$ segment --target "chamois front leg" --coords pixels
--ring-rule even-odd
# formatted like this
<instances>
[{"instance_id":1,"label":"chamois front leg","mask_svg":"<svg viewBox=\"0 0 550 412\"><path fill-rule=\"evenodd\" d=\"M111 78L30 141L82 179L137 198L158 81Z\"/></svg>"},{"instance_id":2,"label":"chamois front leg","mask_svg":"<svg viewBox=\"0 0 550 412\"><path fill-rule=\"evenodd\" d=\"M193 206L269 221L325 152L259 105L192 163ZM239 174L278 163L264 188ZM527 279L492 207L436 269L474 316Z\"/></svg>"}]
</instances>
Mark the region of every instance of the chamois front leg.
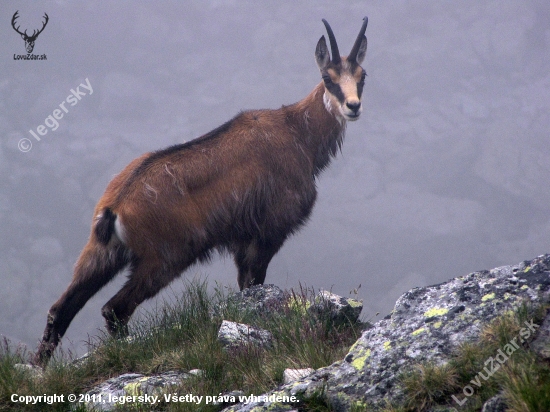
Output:
<instances>
[{"instance_id":1,"label":"chamois front leg","mask_svg":"<svg viewBox=\"0 0 550 412\"><path fill-rule=\"evenodd\" d=\"M239 245L234 252L234 259L238 269L238 283L240 291L251 286L263 284L265 280L267 268L271 260L283 244L283 241L275 243L261 242L255 240L249 243Z\"/></svg>"}]
</instances>

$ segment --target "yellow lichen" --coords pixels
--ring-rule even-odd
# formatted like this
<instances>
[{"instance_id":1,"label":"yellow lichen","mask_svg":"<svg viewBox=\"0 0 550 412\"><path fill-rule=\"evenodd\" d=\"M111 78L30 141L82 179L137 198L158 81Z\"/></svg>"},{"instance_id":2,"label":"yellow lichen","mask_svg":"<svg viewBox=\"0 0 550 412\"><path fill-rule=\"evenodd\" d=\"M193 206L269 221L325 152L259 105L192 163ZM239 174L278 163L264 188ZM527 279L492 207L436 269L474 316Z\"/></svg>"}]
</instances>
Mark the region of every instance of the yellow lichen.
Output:
<instances>
[{"instance_id":1,"label":"yellow lichen","mask_svg":"<svg viewBox=\"0 0 550 412\"><path fill-rule=\"evenodd\" d=\"M351 410L360 411L367 411L368 409L367 410L368 405L364 401L356 400L351 405Z\"/></svg>"},{"instance_id":2,"label":"yellow lichen","mask_svg":"<svg viewBox=\"0 0 550 412\"><path fill-rule=\"evenodd\" d=\"M484 302L488 300L491 300L495 298L495 294L496 293L493 292L489 293L485 295L480 299Z\"/></svg>"},{"instance_id":3,"label":"yellow lichen","mask_svg":"<svg viewBox=\"0 0 550 412\"><path fill-rule=\"evenodd\" d=\"M427 310L424 314L425 317L429 317L440 316L445 315L448 311L448 309L444 308L434 308Z\"/></svg>"},{"instance_id":4,"label":"yellow lichen","mask_svg":"<svg viewBox=\"0 0 550 412\"><path fill-rule=\"evenodd\" d=\"M349 353L353 352L357 347L358 346L360 341L359 340L355 342L350 348L348 352Z\"/></svg>"},{"instance_id":5,"label":"yellow lichen","mask_svg":"<svg viewBox=\"0 0 550 412\"><path fill-rule=\"evenodd\" d=\"M385 341L383 345L385 350L390 350L391 348L391 341Z\"/></svg>"},{"instance_id":6,"label":"yellow lichen","mask_svg":"<svg viewBox=\"0 0 550 412\"><path fill-rule=\"evenodd\" d=\"M356 358L351 362L352 365L355 369L360 370L364 368L367 358L370 357L371 352L368 348L363 355Z\"/></svg>"},{"instance_id":7,"label":"yellow lichen","mask_svg":"<svg viewBox=\"0 0 550 412\"><path fill-rule=\"evenodd\" d=\"M125 393L130 396L137 396L141 395L141 383L139 382L134 382L126 385L124 388Z\"/></svg>"},{"instance_id":8,"label":"yellow lichen","mask_svg":"<svg viewBox=\"0 0 550 412\"><path fill-rule=\"evenodd\" d=\"M354 308L362 306L362 301L359 301L355 299L349 298L347 300L349 305Z\"/></svg>"},{"instance_id":9,"label":"yellow lichen","mask_svg":"<svg viewBox=\"0 0 550 412\"><path fill-rule=\"evenodd\" d=\"M437 329L441 327L442 323L441 321L437 321L439 322L435 322L433 325L433 327Z\"/></svg>"},{"instance_id":10,"label":"yellow lichen","mask_svg":"<svg viewBox=\"0 0 550 412\"><path fill-rule=\"evenodd\" d=\"M421 333L425 332L427 330L423 327L420 328L412 332L412 335L415 336L420 334Z\"/></svg>"}]
</instances>

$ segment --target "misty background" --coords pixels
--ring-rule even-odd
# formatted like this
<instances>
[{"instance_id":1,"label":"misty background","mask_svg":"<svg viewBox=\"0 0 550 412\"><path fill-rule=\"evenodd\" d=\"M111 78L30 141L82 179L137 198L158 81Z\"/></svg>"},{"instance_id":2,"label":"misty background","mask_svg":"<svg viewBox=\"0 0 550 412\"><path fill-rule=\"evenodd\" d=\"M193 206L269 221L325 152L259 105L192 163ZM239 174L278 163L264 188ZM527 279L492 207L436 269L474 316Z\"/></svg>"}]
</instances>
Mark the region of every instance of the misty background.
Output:
<instances>
[{"instance_id":1,"label":"misty background","mask_svg":"<svg viewBox=\"0 0 550 412\"><path fill-rule=\"evenodd\" d=\"M44 328L47 311L69 284L74 264L89 235L93 208L113 176L138 155L201 136L245 109L274 108L303 99L321 80L314 58L315 43L326 33L321 18L329 20L343 55L349 53L365 15L369 17L363 114L357 122L349 122L343 150L318 180L319 197L309 224L283 246L269 267L266 281L287 289L301 285L329 289L346 297L361 284L356 297L364 300L363 318L375 321L390 312L398 295L413 287L430 285L477 270L519 262L550 251L550 220L550 3L546 1L317 1L76 1L1 1L0 7L0 334L35 348ZM87 304L70 326L62 347L85 352L84 341L104 327L99 308L120 288L125 276L119 276ZM211 264L192 267L164 293L142 306L142 311L185 289L185 279L208 277L209 284L236 288L236 269L231 259L216 256ZM31 135L86 78L93 89L67 110L55 131L50 128L39 142ZM50 22L35 42L34 55L47 54L47 61L14 60L14 55L25 54L24 42L10 25L16 9L19 13L18 25L30 32L41 27L45 11ZM33 144L29 152L18 150L22 138Z\"/></svg>"}]
</instances>

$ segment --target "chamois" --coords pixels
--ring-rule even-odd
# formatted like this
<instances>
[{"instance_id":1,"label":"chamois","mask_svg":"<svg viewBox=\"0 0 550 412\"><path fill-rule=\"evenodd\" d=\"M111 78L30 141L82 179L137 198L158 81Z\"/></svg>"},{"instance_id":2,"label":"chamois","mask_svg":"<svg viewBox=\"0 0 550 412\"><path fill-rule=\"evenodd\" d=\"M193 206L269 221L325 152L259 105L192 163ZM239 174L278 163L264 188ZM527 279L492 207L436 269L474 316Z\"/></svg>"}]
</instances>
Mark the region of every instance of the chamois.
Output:
<instances>
[{"instance_id":1,"label":"chamois","mask_svg":"<svg viewBox=\"0 0 550 412\"><path fill-rule=\"evenodd\" d=\"M91 297L126 267L130 269L127 282L101 309L108 331L112 334L125 333L128 320L138 305L155 295L192 264L208 260L214 250L231 253L238 269L238 284L241 290L252 285L263 284L269 262L289 236L305 224L316 200L316 177L327 166L342 144L347 121L357 120L362 110L361 99L366 73L361 66L368 48L365 33L368 20L366 16L350 54L341 58L331 26L323 19L330 41L332 60L323 35L317 43L315 57L323 79L307 97L297 103L274 110L252 110L239 113L231 120L195 140L143 155L134 160L112 180L95 208L90 237L75 265L73 278L67 289L49 310L45 330L34 360L37 365L45 366L74 317Z\"/></svg>"}]
</instances>

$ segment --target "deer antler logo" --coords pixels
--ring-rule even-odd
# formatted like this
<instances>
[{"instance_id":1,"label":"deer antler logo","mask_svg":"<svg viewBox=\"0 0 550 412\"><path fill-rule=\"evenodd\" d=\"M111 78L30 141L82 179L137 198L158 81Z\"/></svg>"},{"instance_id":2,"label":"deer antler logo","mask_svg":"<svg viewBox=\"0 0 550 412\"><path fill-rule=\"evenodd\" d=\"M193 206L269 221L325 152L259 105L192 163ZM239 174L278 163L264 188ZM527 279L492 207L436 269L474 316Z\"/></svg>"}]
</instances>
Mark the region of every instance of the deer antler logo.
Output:
<instances>
[{"instance_id":1,"label":"deer antler logo","mask_svg":"<svg viewBox=\"0 0 550 412\"><path fill-rule=\"evenodd\" d=\"M18 11L16 11L12 19L12 26L17 33L19 33L25 42L25 46L27 53L32 53L34 48L34 44L39 34L43 31L47 24L49 19L48 14L44 13L45 20L41 29L37 31L33 29L33 33L31 36L27 35L27 29L25 32L21 32L19 29L20 26L15 27L16 21L18 17Z\"/></svg>"}]
</instances>

